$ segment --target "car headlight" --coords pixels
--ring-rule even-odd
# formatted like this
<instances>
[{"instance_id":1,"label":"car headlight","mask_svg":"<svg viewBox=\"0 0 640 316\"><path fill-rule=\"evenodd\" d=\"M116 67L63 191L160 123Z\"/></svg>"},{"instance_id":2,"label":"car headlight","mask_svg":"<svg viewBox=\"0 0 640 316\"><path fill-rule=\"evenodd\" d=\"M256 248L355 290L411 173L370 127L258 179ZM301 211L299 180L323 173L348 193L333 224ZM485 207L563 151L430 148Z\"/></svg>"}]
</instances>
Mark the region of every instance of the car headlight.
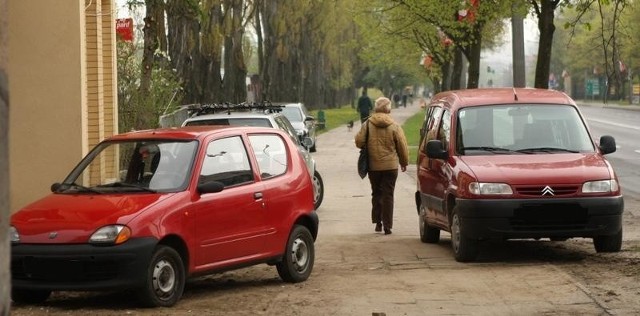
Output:
<instances>
[{"instance_id":1,"label":"car headlight","mask_svg":"<svg viewBox=\"0 0 640 316\"><path fill-rule=\"evenodd\" d=\"M599 193L616 192L619 188L618 184L616 180L601 180L595 181L585 182L582 187L582 193Z\"/></svg>"},{"instance_id":2,"label":"car headlight","mask_svg":"<svg viewBox=\"0 0 640 316\"><path fill-rule=\"evenodd\" d=\"M500 183L487 183L471 182L469 185L469 191L474 194L479 195L501 195L514 194L511 188L508 184Z\"/></svg>"},{"instance_id":3,"label":"car headlight","mask_svg":"<svg viewBox=\"0 0 640 316\"><path fill-rule=\"evenodd\" d=\"M12 244L13 243L19 243L20 241L20 236L17 230L14 226L10 226L9 231L9 238Z\"/></svg>"},{"instance_id":4,"label":"car headlight","mask_svg":"<svg viewBox=\"0 0 640 316\"><path fill-rule=\"evenodd\" d=\"M90 243L97 244L115 244L113 245L121 244L125 242L130 238L131 234L131 230L127 226L121 225L111 225L102 227L92 234L89 240Z\"/></svg>"}]
</instances>

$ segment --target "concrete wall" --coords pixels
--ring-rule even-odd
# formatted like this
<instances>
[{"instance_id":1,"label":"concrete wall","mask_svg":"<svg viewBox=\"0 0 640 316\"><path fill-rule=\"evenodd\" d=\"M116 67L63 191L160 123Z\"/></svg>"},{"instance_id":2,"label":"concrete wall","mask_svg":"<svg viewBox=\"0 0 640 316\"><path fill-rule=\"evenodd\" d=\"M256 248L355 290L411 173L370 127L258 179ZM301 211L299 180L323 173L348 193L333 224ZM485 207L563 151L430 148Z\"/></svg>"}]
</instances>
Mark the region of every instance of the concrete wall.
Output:
<instances>
[{"instance_id":1,"label":"concrete wall","mask_svg":"<svg viewBox=\"0 0 640 316\"><path fill-rule=\"evenodd\" d=\"M29 203L47 194L52 183L62 181L70 171L89 150L91 145L112 134L117 126L116 80L114 8L111 0L10 0L9 5L9 86L10 94L9 139L10 211L14 212Z\"/></svg>"}]
</instances>

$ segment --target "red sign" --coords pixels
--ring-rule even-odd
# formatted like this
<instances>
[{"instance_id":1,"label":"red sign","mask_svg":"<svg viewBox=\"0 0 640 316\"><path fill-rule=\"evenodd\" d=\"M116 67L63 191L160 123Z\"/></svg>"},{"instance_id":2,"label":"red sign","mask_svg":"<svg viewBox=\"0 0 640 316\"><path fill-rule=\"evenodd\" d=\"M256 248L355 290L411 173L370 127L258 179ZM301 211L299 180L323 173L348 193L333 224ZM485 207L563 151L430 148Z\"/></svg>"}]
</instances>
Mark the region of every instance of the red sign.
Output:
<instances>
[{"instance_id":1,"label":"red sign","mask_svg":"<svg viewBox=\"0 0 640 316\"><path fill-rule=\"evenodd\" d=\"M133 19L131 18L127 18L125 19L116 19L116 33L118 37L118 39L125 41L129 41L129 42L133 40Z\"/></svg>"}]
</instances>

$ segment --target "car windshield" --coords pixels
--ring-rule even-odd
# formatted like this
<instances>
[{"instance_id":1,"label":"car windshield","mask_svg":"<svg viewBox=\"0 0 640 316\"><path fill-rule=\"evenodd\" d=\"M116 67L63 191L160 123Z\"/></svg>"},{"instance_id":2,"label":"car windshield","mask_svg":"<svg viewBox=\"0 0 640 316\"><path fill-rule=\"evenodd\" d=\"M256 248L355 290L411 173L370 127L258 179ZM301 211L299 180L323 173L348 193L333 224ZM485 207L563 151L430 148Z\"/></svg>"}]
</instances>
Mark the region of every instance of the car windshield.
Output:
<instances>
[{"instance_id":1,"label":"car windshield","mask_svg":"<svg viewBox=\"0 0 640 316\"><path fill-rule=\"evenodd\" d=\"M282 113L292 122L301 122L305 119L304 118L300 109L296 107L285 107L282 109Z\"/></svg>"},{"instance_id":2,"label":"car windshield","mask_svg":"<svg viewBox=\"0 0 640 316\"><path fill-rule=\"evenodd\" d=\"M458 117L457 151L464 155L515 154L558 153L577 152L593 152L594 148L585 125L576 109L568 105L532 105L516 104L512 105L499 105L470 107L459 110Z\"/></svg>"},{"instance_id":3,"label":"car windshield","mask_svg":"<svg viewBox=\"0 0 640 316\"><path fill-rule=\"evenodd\" d=\"M177 192L185 189L190 175L191 167L197 147L197 141L155 140L136 140L134 141L114 141L101 143L85 157L57 189L57 193L111 193L115 192L128 193L163 192Z\"/></svg>"}]
</instances>

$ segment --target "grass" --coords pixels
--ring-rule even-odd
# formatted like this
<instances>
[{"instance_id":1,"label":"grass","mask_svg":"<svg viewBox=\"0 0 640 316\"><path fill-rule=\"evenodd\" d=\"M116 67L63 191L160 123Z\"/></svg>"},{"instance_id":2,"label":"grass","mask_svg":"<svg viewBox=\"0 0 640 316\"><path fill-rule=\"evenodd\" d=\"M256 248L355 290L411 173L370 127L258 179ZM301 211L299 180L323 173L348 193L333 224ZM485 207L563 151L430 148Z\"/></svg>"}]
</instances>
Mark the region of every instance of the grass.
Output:
<instances>
[{"instance_id":1,"label":"grass","mask_svg":"<svg viewBox=\"0 0 640 316\"><path fill-rule=\"evenodd\" d=\"M420 137L420 129L422 125L424 117L424 113L421 111L410 117L406 120L402 126L406 137L409 149L409 164L415 164L417 160L417 155Z\"/></svg>"},{"instance_id":2,"label":"grass","mask_svg":"<svg viewBox=\"0 0 640 316\"><path fill-rule=\"evenodd\" d=\"M326 129L317 131L320 133L345 125L351 120L353 120L356 126L353 130L356 130L359 122L359 113L349 105L342 106L344 107L322 110L325 112L326 124ZM414 165L417 159L418 144L420 136L419 131L423 121L424 114L422 111L407 119L402 126L406 137L409 148L409 163ZM313 111L312 115L318 118L318 111Z\"/></svg>"}]
</instances>

